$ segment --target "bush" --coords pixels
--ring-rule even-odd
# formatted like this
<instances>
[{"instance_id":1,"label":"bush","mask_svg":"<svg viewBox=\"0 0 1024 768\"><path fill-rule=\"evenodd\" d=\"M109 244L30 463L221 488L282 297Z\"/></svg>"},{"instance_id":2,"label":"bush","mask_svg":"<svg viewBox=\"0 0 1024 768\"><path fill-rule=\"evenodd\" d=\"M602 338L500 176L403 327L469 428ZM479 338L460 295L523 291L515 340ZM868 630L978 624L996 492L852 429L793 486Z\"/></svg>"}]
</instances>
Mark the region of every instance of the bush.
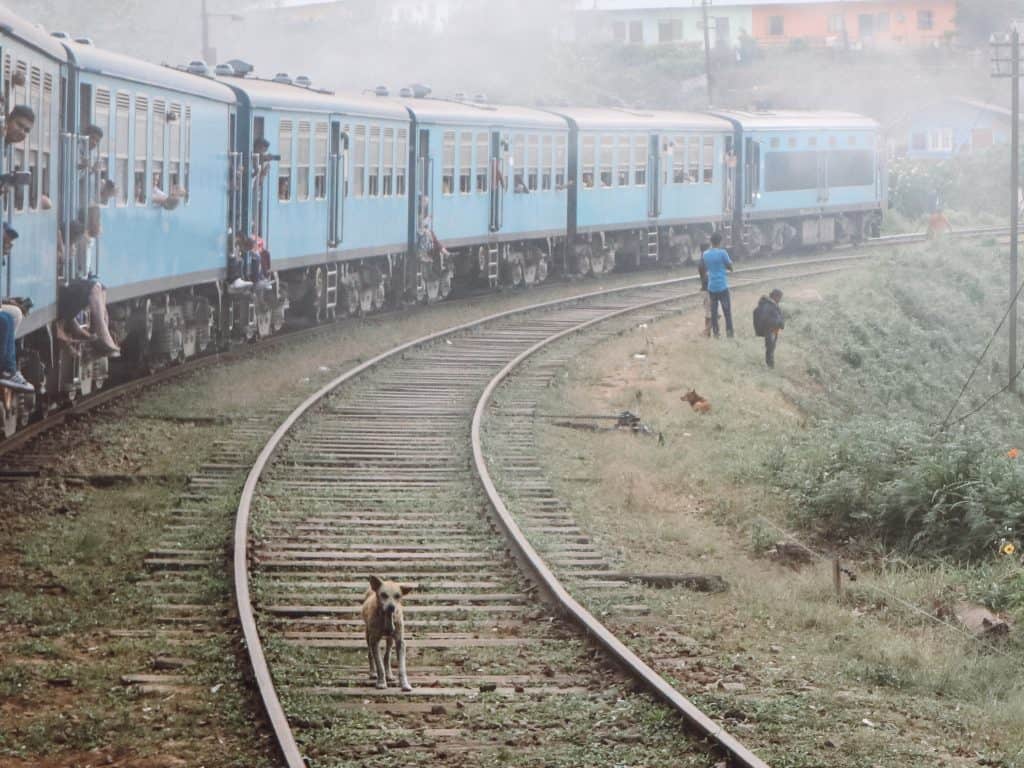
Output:
<instances>
[{"instance_id":1,"label":"bush","mask_svg":"<svg viewBox=\"0 0 1024 768\"><path fill-rule=\"evenodd\" d=\"M1024 460L1008 457L1024 427L1024 411L1006 394L965 423L944 431L938 429L1002 314L1006 299L1002 278L1004 253L978 245L946 244L912 258L897 255L872 274L827 300L811 318L796 318L790 325L814 352L813 377L827 396L804 395L799 405L812 417L807 432L780 445L766 464L772 481L792 498L795 521L835 542L853 541L864 547L880 546L909 553L972 560L993 553L1001 539L1024 539ZM957 412L966 412L1002 384L1002 375L985 375L1001 369L1007 350L1004 334L999 336Z\"/></svg>"}]
</instances>

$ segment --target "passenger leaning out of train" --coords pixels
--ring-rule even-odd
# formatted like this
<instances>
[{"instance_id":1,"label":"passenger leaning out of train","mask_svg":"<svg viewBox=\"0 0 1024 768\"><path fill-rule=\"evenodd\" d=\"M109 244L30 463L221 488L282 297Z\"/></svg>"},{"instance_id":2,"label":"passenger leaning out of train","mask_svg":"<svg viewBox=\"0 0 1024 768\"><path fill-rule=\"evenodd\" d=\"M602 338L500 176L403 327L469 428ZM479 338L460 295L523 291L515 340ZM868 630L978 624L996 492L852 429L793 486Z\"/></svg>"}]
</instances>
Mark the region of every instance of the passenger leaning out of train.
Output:
<instances>
[{"instance_id":1,"label":"passenger leaning out of train","mask_svg":"<svg viewBox=\"0 0 1024 768\"><path fill-rule=\"evenodd\" d=\"M273 287L273 282L270 278L270 258L269 253L265 248L261 239L239 234L236 241L238 256L233 258L229 268L229 293L242 293L254 287L260 291L268 290Z\"/></svg>"},{"instance_id":2,"label":"passenger leaning out of train","mask_svg":"<svg viewBox=\"0 0 1024 768\"><path fill-rule=\"evenodd\" d=\"M254 140L253 151L255 158L252 171L254 178L261 182L266 178L270 170L270 159L269 155L270 145L268 140L262 137L259 137Z\"/></svg>"},{"instance_id":3,"label":"passenger leaning out of train","mask_svg":"<svg viewBox=\"0 0 1024 768\"><path fill-rule=\"evenodd\" d=\"M78 355L77 345L81 343L93 343L96 349L108 356L118 355L121 351L110 333L105 288L93 275L83 278L72 279L67 285L60 287L58 295L58 318L55 326L58 340L65 344L73 354ZM58 231L58 257L63 273L68 275L66 259L76 258L88 248L88 236L84 222L77 220L70 224L71 248L65 248L62 232ZM77 317L87 309L89 310L89 329L85 328L79 322Z\"/></svg>"},{"instance_id":4,"label":"passenger leaning out of train","mask_svg":"<svg viewBox=\"0 0 1024 768\"><path fill-rule=\"evenodd\" d=\"M168 193L163 190L161 177L159 173L155 172L153 176L153 185L150 198L152 204L160 207L166 210L175 210L179 205L185 194L184 190L179 186L173 186Z\"/></svg>"},{"instance_id":5,"label":"passenger leaning out of train","mask_svg":"<svg viewBox=\"0 0 1024 768\"><path fill-rule=\"evenodd\" d=\"M34 112L28 105L16 105L7 116L6 120L5 141L7 145L19 144L26 139L34 126L36 117Z\"/></svg>"},{"instance_id":6,"label":"passenger leaning out of train","mask_svg":"<svg viewBox=\"0 0 1024 768\"><path fill-rule=\"evenodd\" d=\"M16 298L0 299L0 387L21 392L31 393L35 391L33 386L24 378L18 369L15 342L17 329L24 316L28 314L31 304L28 300ZM19 234L13 228L3 224L3 256L8 257Z\"/></svg>"}]
</instances>

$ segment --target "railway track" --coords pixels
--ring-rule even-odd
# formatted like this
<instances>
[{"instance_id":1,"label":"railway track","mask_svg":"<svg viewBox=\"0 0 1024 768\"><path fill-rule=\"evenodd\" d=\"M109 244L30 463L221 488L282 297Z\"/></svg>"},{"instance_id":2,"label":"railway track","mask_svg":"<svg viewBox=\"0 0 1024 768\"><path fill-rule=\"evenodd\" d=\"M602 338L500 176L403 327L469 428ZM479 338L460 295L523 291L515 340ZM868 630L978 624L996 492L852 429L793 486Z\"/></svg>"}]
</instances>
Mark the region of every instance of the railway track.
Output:
<instances>
[{"instance_id":1,"label":"railway track","mask_svg":"<svg viewBox=\"0 0 1024 768\"><path fill-rule=\"evenodd\" d=\"M288 766L353 764L478 765L715 765L724 757L737 767L765 765L642 662L568 593L550 567L570 573L575 590L606 595L605 607L617 615L643 616L647 608L619 580L546 489L527 480L515 490L520 517L529 517L531 535L559 542L542 560L491 481L480 435L489 399L503 378L530 355L563 337L641 311L651 318L678 311L681 302L699 295L691 278L590 295L499 315L406 344L353 369L316 392L281 424L252 468L240 500L234 539L234 573L238 611L261 696ZM406 605L409 626L411 694L374 688L369 680L359 608L370 572L416 585ZM739 270L739 284L829 272L865 257L852 255ZM536 463L522 434L500 435L502 465L530 476ZM681 740L683 722L702 738Z\"/></svg>"}]
</instances>

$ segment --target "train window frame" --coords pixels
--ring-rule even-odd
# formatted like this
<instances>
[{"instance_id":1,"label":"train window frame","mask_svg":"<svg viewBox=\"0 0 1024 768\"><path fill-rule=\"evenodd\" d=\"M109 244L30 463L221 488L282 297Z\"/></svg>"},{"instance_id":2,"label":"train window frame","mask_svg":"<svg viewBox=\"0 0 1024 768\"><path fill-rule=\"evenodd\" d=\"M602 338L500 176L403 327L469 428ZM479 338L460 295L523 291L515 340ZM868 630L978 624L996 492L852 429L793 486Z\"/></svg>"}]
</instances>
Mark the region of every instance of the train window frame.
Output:
<instances>
[{"instance_id":1,"label":"train window frame","mask_svg":"<svg viewBox=\"0 0 1024 768\"><path fill-rule=\"evenodd\" d=\"M614 185L615 165L615 156L616 136L605 134L600 137L599 150L599 171L598 180L601 189L612 189Z\"/></svg>"},{"instance_id":2,"label":"train window frame","mask_svg":"<svg viewBox=\"0 0 1024 768\"><path fill-rule=\"evenodd\" d=\"M15 105L26 104L28 97L28 90L29 86L28 79L29 66L27 62L18 59L14 68L24 77L24 85L11 87L12 95L11 103ZM11 153L11 163L14 170L25 171L28 165L31 134L26 139L12 146ZM15 185L13 196L13 210L22 212L26 209L27 198L24 185Z\"/></svg>"},{"instance_id":3,"label":"train window frame","mask_svg":"<svg viewBox=\"0 0 1024 768\"><path fill-rule=\"evenodd\" d=\"M561 134L555 137L554 148L554 181L555 189L560 191L566 188L568 144L568 138L566 134Z\"/></svg>"},{"instance_id":4,"label":"train window frame","mask_svg":"<svg viewBox=\"0 0 1024 768\"><path fill-rule=\"evenodd\" d=\"M313 123L307 120L301 120L297 122L296 143L295 198L297 202L306 202L310 200L312 195L312 157Z\"/></svg>"},{"instance_id":5,"label":"train window frame","mask_svg":"<svg viewBox=\"0 0 1024 768\"><path fill-rule=\"evenodd\" d=\"M381 191L382 197L392 197L394 193L395 144L395 131L394 127L384 127L382 133L382 170Z\"/></svg>"},{"instance_id":6,"label":"train window frame","mask_svg":"<svg viewBox=\"0 0 1024 768\"><path fill-rule=\"evenodd\" d=\"M675 136L672 154L672 180L673 184L684 185L688 183L686 160L687 143L687 139L686 135Z\"/></svg>"},{"instance_id":7,"label":"train window frame","mask_svg":"<svg viewBox=\"0 0 1024 768\"><path fill-rule=\"evenodd\" d=\"M382 134L380 125L370 125L368 129L366 166L367 170L367 178L366 191L367 197L380 197L381 153Z\"/></svg>"},{"instance_id":8,"label":"train window frame","mask_svg":"<svg viewBox=\"0 0 1024 768\"><path fill-rule=\"evenodd\" d=\"M702 179L702 136L698 134L694 134L687 137L687 169L688 183L695 184L701 183Z\"/></svg>"},{"instance_id":9,"label":"train window frame","mask_svg":"<svg viewBox=\"0 0 1024 768\"><path fill-rule=\"evenodd\" d=\"M540 152L541 159L540 166L540 191L545 192L551 191L553 187L553 169L554 165L553 150L553 135L546 134L541 137Z\"/></svg>"},{"instance_id":10,"label":"train window frame","mask_svg":"<svg viewBox=\"0 0 1024 768\"><path fill-rule=\"evenodd\" d=\"M473 191L473 161L474 137L472 133L467 131L461 131L458 136L457 154L458 158L458 174L459 194L463 196L471 195Z\"/></svg>"},{"instance_id":11,"label":"train window frame","mask_svg":"<svg viewBox=\"0 0 1024 768\"><path fill-rule=\"evenodd\" d=\"M41 106L43 125L41 136L42 145L41 152L41 195L45 195L52 202L53 198L51 180L53 168L53 159L52 154L54 133L53 135L54 79L52 73L44 73Z\"/></svg>"},{"instance_id":12,"label":"train window frame","mask_svg":"<svg viewBox=\"0 0 1024 768\"><path fill-rule=\"evenodd\" d=\"M455 186L456 154L457 146L456 131L444 131L442 135L442 172L441 177L442 195L448 197L453 196L455 192Z\"/></svg>"},{"instance_id":13,"label":"train window frame","mask_svg":"<svg viewBox=\"0 0 1024 768\"><path fill-rule=\"evenodd\" d=\"M527 191L526 182L526 140L524 135L520 133L514 135L512 140L513 186L513 194L523 194Z\"/></svg>"},{"instance_id":14,"label":"train window frame","mask_svg":"<svg viewBox=\"0 0 1024 768\"><path fill-rule=\"evenodd\" d=\"M649 140L647 135L642 134L633 136L633 164L634 186L647 186L648 181L647 177L649 161Z\"/></svg>"},{"instance_id":15,"label":"train window frame","mask_svg":"<svg viewBox=\"0 0 1024 768\"><path fill-rule=\"evenodd\" d=\"M713 184L715 180L715 174L716 140L713 135L704 135L703 140L702 155L703 163L703 172L702 179L704 184Z\"/></svg>"},{"instance_id":16,"label":"train window frame","mask_svg":"<svg viewBox=\"0 0 1024 768\"><path fill-rule=\"evenodd\" d=\"M490 187L489 179L491 162L490 154L490 135L486 132L478 132L475 137L475 190L477 194L485 195L489 193Z\"/></svg>"},{"instance_id":17,"label":"train window frame","mask_svg":"<svg viewBox=\"0 0 1024 768\"><path fill-rule=\"evenodd\" d=\"M594 134L581 137L580 185L583 189L592 190L595 188L596 178L597 138Z\"/></svg>"},{"instance_id":18,"label":"train window frame","mask_svg":"<svg viewBox=\"0 0 1024 768\"><path fill-rule=\"evenodd\" d=\"M184 127L184 122L182 118L182 105L178 103L171 103L168 108L168 117L173 119L168 119L167 181L169 193L183 188L183 178L182 174L184 143L183 137Z\"/></svg>"},{"instance_id":19,"label":"train window frame","mask_svg":"<svg viewBox=\"0 0 1024 768\"><path fill-rule=\"evenodd\" d=\"M327 172L330 137L330 123L323 121L316 121L313 131L313 196L316 201L327 200Z\"/></svg>"},{"instance_id":20,"label":"train window frame","mask_svg":"<svg viewBox=\"0 0 1024 768\"><path fill-rule=\"evenodd\" d=\"M540 137L536 134L530 134L527 138L527 156L526 160L527 182L527 188L529 192L537 192L539 188L540 145Z\"/></svg>"},{"instance_id":21,"label":"train window frame","mask_svg":"<svg viewBox=\"0 0 1024 768\"><path fill-rule=\"evenodd\" d=\"M134 145L132 172L133 180L133 201L136 206L147 206L150 198L149 191L149 173L148 166L150 134L149 122L150 118L149 105L149 97L137 94L134 98L134 107L132 112ZM140 133L143 139L140 144Z\"/></svg>"},{"instance_id":22,"label":"train window frame","mask_svg":"<svg viewBox=\"0 0 1024 768\"><path fill-rule=\"evenodd\" d=\"M356 198L363 198L365 189L366 148L367 134L367 126L362 124L354 125L353 134L351 172L351 197Z\"/></svg>"},{"instance_id":23,"label":"train window frame","mask_svg":"<svg viewBox=\"0 0 1024 768\"><path fill-rule=\"evenodd\" d=\"M114 97L115 140L114 149L114 163L117 207L128 207L131 196L131 156L130 135L132 118L131 99L130 94L119 90Z\"/></svg>"},{"instance_id":24,"label":"train window frame","mask_svg":"<svg viewBox=\"0 0 1024 768\"><path fill-rule=\"evenodd\" d=\"M295 123L291 120L280 120L278 127L279 156L277 180L277 193L278 203L289 204L294 198L293 172L292 168L293 156L293 139L295 132Z\"/></svg>"},{"instance_id":25,"label":"train window frame","mask_svg":"<svg viewBox=\"0 0 1024 768\"><path fill-rule=\"evenodd\" d=\"M192 111L190 105L184 105L184 123L182 135L183 151L182 150L183 177L185 196L185 204L189 205L191 201L191 160L192 138Z\"/></svg>"},{"instance_id":26,"label":"train window frame","mask_svg":"<svg viewBox=\"0 0 1024 768\"><path fill-rule=\"evenodd\" d=\"M616 187L629 187L632 177L631 138L627 135L619 135L616 140L616 155L615 162L616 170L614 179Z\"/></svg>"},{"instance_id":27,"label":"train window frame","mask_svg":"<svg viewBox=\"0 0 1024 768\"><path fill-rule=\"evenodd\" d=\"M166 194L171 191L167 184L165 140L167 131L166 124L167 107L163 100L155 99L152 105L152 118L150 130L151 142L151 176L153 188L157 188Z\"/></svg>"},{"instance_id":28,"label":"train window frame","mask_svg":"<svg viewBox=\"0 0 1024 768\"><path fill-rule=\"evenodd\" d=\"M409 140L408 129L404 128L399 128L396 137L396 153L397 151L396 163L395 194L400 197L405 197L407 193L406 182L406 176L409 157Z\"/></svg>"},{"instance_id":29,"label":"train window frame","mask_svg":"<svg viewBox=\"0 0 1024 768\"><path fill-rule=\"evenodd\" d=\"M28 85L28 104L33 110L36 116L36 124L27 139L27 164L30 175L30 182L26 204L29 211L37 211L39 207L41 160L42 128L41 122L42 72L38 66L31 66Z\"/></svg>"}]
</instances>

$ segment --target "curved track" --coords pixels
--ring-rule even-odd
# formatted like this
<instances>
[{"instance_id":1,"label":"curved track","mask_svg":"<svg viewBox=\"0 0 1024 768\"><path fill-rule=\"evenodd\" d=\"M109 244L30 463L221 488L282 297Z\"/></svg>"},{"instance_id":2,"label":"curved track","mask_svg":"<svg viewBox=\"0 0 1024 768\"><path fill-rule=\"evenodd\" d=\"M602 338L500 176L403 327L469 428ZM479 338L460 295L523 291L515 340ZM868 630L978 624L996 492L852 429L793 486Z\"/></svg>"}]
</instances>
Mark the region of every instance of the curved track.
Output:
<instances>
[{"instance_id":1,"label":"curved track","mask_svg":"<svg viewBox=\"0 0 1024 768\"><path fill-rule=\"evenodd\" d=\"M261 694L288 766L301 766L303 756L327 765L360 759L364 765L389 764L386 752L399 747L404 764L477 765L498 762L509 745L525 755L523 764L710 765L725 752L734 766L765 765L637 658L567 593L515 524L489 477L480 441L480 425L489 398L503 377L532 353L564 336L645 308L656 314L678 311L679 301L699 294L690 278L598 293L497 315L408 343L363 364L322 388L291 414L267 444L246 480L235 525L234 571L238 609ZM411 637L412 694L370 688L358 607L370 572L418 585L406 608ZM712 756L699 741L679 742L677 729L649 730L653 703L630 693L635 686L653 693L716 747ZM854 255L739 270L740 281L819 274L865 257ZM559 564L573 566L577 577L599 582L607 577L605 562L586 553L581 537L566 550ZM556 620L535 597L539 585L570 623ZM592 639L607 652L597 661L589 654L583 640ZM642 604L615 605L617 613L643 612ZM575 717L616 726L591 730ZM611 673L607 660L626 672L626 677Z\"/></svg>"}]
</instances>

